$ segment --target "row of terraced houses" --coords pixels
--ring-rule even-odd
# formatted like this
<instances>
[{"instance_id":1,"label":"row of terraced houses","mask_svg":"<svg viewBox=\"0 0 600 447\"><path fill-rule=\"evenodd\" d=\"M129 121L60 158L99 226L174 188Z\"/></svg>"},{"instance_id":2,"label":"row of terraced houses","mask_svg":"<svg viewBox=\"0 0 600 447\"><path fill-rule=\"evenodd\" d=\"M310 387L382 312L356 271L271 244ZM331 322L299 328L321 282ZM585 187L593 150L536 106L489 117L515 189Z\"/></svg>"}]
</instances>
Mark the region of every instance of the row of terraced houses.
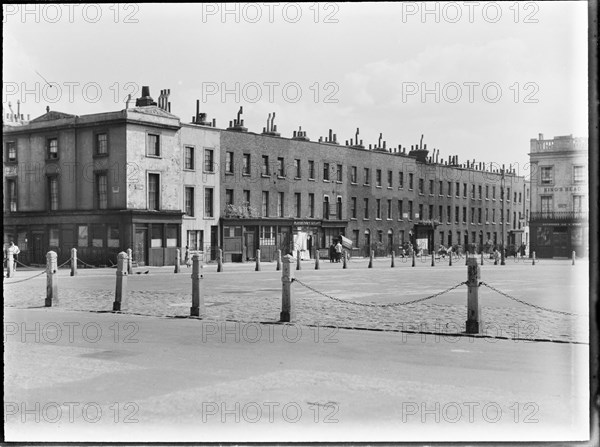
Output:
<instances>
[{"instance_id":1,"label":"row of terraced houses","mask_svg":"<svg viewBox=\"0 0 600 447\"><path fill-rule=\"evenodd\" d=\"M78 116L50 110L29 122L9 113L3 124L4 242L15 241L21 250L19 261L30 264L43 264L47 250L56 250L62 262L75 246L82 261L96 265L111 265L120 251L132 248L134 261L139 265L173 265L177 249L201 253L206 261L214 260L220 247L226 263L252 260L260 248L262 260L273 260L278 249L310 259L342 235L352 242L352 255L366 255L373 249L379 257L411 246L428 253L442 245L460 247L464 250L490 251L504 242L508 250L523 245L534 249L537 234L529 234L531 196L530 184L511 167L473 161L459 162L457 155L441 158L437 150L429 151L423 139L409 148L388 148L380 138L377 144L364 147L357 133L342 145L333 132L313 142L301 128L288 139L278 134L273 113L260 134L245 128L242 107L226 129L217 128L198 108L189 124L170 113L169 90L162 90L156 103L145 86L135 105L119 111ZM555 225L571 227L564 250L547 256L567 256L572 249L584 254L588 240L579 215L571 223L563 215ZM539 236L552 239L554 232L548 224L553 216L546 212ZM578 183L583 174L577 169Z\"/></svg>"}]
</instances>

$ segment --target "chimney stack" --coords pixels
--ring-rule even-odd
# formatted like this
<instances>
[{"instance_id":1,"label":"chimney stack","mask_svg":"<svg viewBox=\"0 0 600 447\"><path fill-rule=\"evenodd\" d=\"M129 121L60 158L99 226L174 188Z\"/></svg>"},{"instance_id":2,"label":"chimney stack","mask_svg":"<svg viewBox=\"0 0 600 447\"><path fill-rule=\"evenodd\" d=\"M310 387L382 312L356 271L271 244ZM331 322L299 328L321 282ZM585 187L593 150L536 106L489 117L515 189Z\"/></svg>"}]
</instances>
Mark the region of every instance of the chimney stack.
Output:
<instances>
[{"instance_id":1,"label":"chimney stack","mask_svg":"<svg viewBox=\"0 0 600 447\"><path fill-rule=\"evenodd\" d=\"M150 90L149 86L143 86L142 89L142 93L141 97L136 99L136 107L155 106L157 106L157 104L152 98L150 95Z\"/></svg>"},{"instance_id":2,"label":"chimney stack","mask_svg":"<svg viewBox=\"0 0 600 447\"><path fill-rule=\"evenodd\" d=\"M234 120L229 122L229 126L227 130L241 132L247 132L248 129L244 127L244 121L241 117L243 112L243 106L240 106L237 116Z\"/></svg>"}]
</instances>

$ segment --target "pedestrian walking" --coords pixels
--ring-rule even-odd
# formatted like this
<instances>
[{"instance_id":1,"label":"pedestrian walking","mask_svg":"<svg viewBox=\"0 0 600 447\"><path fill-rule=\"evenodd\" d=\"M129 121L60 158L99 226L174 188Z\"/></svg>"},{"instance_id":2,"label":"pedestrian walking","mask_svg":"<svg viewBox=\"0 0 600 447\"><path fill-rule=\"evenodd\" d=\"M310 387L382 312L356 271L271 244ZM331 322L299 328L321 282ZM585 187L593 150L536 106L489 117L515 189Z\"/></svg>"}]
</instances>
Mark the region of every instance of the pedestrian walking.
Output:
<instances>
[{"instance_id":1,"label":"pedestrian walking","mask_svg":"<svg viewBox=\"0 0 600 447\"><path fill-rule=\"evenodd\" d=\"M341 245L340 241L339 239L336 245L335 244L336 262L340 263L342 252L342 243Z\"/></svg>"},{"instance_id":2,"label":"pedestrian walking","mask_svg":"<svg viewBox=\"0 0 600 447\"><path fill-rule=\"evenodd\" d=\"M329 248L329 258L331 263L333 263L335 260L335 247L333 243L332 243Z\"/></svg>"},{"instance_id":3,"label":"pedestrian walking","mask_svg":"<svg viewBox=\"0 0 600 447\"><path fill-rule=\"evenodd\" d=\"M186 246L186 252L185 250L184 260L187 267L190 268L192 262L190 253L189 248L190 247Z\"/></svg>"}]
</instances>

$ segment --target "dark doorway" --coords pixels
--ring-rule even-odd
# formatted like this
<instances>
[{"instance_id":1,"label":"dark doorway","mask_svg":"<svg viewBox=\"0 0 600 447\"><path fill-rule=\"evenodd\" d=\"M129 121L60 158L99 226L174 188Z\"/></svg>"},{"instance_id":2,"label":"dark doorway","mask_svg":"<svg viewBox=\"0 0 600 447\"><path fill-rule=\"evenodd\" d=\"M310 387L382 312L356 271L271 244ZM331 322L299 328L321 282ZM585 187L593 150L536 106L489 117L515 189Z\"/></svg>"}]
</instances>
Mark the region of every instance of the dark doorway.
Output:
<instances>
[{"instance_id":1,"label":"dark doorway","mask_svg":"<svg viewBox=\"0 0 600 447\"><path fill-rule=\"evenodd\" d=\"M43 233L35 233L35 231L32 235L31 253L32 257L30 262L33 264L44 265L46 264L44 249L44 237Z\"/></svg>"}]
</instances>

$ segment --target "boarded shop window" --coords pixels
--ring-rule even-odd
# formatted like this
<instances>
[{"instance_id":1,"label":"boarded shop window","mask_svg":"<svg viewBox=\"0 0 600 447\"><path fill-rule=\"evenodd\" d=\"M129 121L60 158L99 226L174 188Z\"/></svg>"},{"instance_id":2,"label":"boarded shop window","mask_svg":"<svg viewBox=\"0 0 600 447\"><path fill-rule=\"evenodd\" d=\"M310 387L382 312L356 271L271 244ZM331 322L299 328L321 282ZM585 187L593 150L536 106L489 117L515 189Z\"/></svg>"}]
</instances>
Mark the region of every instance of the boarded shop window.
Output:
<instances>
[{"instance_id":1,"label":"boarded shop window","mask_svg":"<svg viewBox=\"0 0 600 447\"><path fill-rule=\"evenodd\" d=\"M86 225L80 225L82 226L78 226L78 247L87 247L88 245L88 226Z\"/></svg>"},{"instance_id":2,"label":"boarded shop window","mask_svg":"<svg viewBox=\"0 0 600 447\"><path fill-rule=\"evenodd\" d=\"M152 227L151 240L151 248L159 248L163 247L163 229L162 225L153 225Z\"/></svg>"},{"instance_id":3,"label":"boarded shop window","mask_svg":"<svg viewBox=\"0 0 600 447\"><path fill-rule=\"evenodd\" d=\"M120 243L119 228L118 226L108 226L107 235L107 246L109 247L118 248Z\"/></svg>"},{"instance_id":4,"label":"boarded shop window","mask_svg":"<svg viewBox=\"0 0 600 447\"><path fill-rule=\"evenodd\" d=\"M59 232L58 228L50 228L49 231L49 246L52 247L58 247L59 245Z\"/></svg>"},{"instance_id":5,"label":"boarded shop window","mask_svg":"<svg viewBox=\"0 0 600 447\"><path fill-rule=\"evenodd\" d=\"M93 225L92 228L92 246L95 247L102 247L104 246L103 242L104 234L104 226L102 225Z\"/></svg>"},{"instance_id":6,"label":"boarded shop window","mask_svg":"<svg viewBox=\"0 0 600 447\"><path fill-rule=\"evenodd\" d=\"M166 241L167 247L176 247L178 246L177 242L178 236L177 238L178 229L176 225L167 225L166 230L166 235L167 239Z\"/></svg>"}]
</instances>

